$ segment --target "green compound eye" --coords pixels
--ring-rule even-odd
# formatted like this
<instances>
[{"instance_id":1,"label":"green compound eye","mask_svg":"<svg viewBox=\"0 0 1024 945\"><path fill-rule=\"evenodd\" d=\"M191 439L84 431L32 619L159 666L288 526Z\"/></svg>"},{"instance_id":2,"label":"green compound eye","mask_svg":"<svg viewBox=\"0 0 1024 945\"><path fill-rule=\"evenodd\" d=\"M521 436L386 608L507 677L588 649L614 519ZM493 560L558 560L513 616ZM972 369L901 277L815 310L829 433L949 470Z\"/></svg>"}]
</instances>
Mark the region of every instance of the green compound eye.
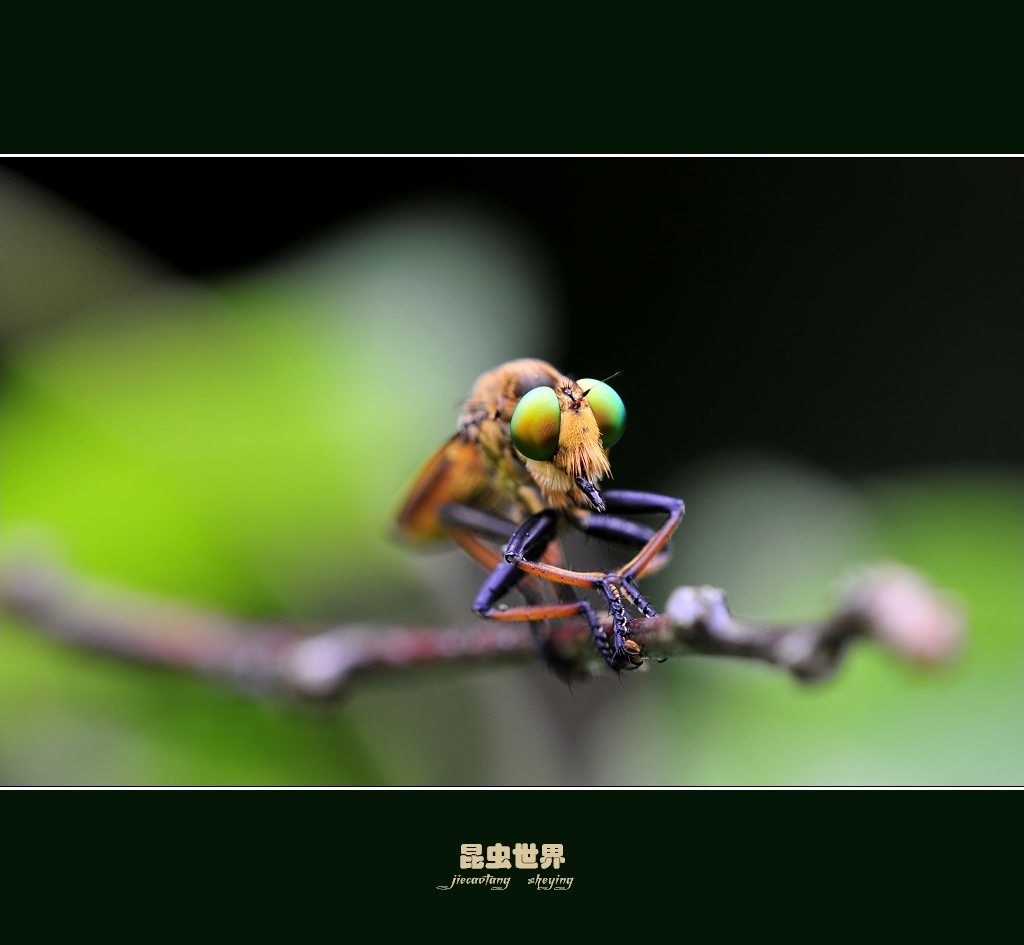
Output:
<instances>
[{"instance_id":1,"label":"green compound eye","mask_svg":"<svg viewBox=\"0 0 1024 945\"><path fill-rule=\"evenodd\" d=\"M558 450L561 417L558 397L551 387L537 387L526 393L520 400L511 418L511 434L513 443L517 450L528 458L539 461L549 461Z\"/></svg>"},{"instance_id":2,"label":"green compound eye","mask_svg":"<svg viewBox=\"0 0 1024 945\"><path fill-rule=\"evenodd\" d=\"M586 378L576 382L585 391L589 391L587 398L602 434L603 445L608 448L614 445L623 435L626 423L626 414L623 402L617 393L606 383L594 379Z\"/></svg>"}]
</instances>

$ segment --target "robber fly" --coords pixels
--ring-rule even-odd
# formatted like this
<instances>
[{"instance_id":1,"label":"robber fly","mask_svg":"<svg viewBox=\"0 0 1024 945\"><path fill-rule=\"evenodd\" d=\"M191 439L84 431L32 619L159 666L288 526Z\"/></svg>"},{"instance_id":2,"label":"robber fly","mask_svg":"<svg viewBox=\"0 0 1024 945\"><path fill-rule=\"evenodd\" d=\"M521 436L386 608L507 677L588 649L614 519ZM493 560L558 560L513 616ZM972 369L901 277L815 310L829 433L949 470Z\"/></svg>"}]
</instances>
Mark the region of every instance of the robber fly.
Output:
<instances>
[{"instance_id":1,"label":"robber fly","mask_svg":"<svg viewBox=\"0 0 1024 945\"><path fill-rule=\"evenodd\" d=\"M643 661L643 647L630 637L626 603L646 617L656 614L637 589L636 580L666 563L669 539L682 519L685 504L679 499L643 492L598 489L600 482L612 474L607 452L625 432L625 409L621 398L606 382L589 379L572 380L542 360L522 359L508 362L478 378L459 416L457 433L425 464L398 516L399 533L414 539L451 538L490 573L472 607L480 617L506 621L539 621L576 616L586 618L599 653L613 670L636 669ZM555 534L564 526L638 550L625 564L612 572L579 572L567 569ZM612 620L611 632L605 631L588 601L578 598L573 587L599 591L606 600ZM623 516L663 512L667 519L657 531ZM516 607L498 604L512 588L519 588L527 603ZM542 639L545 656L556 671L569 671Z\"/></svg>"}]
</instances>

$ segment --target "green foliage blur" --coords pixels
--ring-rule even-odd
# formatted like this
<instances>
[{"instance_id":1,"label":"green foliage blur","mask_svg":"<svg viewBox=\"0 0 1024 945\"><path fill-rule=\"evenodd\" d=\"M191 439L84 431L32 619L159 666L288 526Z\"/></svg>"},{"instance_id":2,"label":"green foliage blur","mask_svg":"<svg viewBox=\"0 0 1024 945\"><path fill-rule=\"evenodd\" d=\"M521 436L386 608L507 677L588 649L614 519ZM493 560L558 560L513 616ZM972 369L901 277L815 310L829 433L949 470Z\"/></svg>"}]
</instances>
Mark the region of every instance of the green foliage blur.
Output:
<instances>
[{"instance_id":1,"label":"green foliage blur","mask_svg":"<svg viewBox=\"0 0 1024 945\"><path fill-rule=\"evenodd\" d=\"M2 561L39 556L91 581L254 618L334 622L472 623L469 605L482 574L455 552L420 553L397 544L390 531L395 509L418 467L453 431L458 404L478 374L513 356L551 357L562 339L546 260L513 225L470 207L426 202L372 216L266 268L212 286L185 283L93 223L15 181L5 180L4 257L14 261L7 274L2 386ZM669 481L629 485L682 495L689 506L671 566L649 582L650 599L661 602L676 583L709 583L725 588L735 612L777 619L811 617L831 607L840 575L861 564L894 559L919 569L962 601L970 616L970 640L957 662L930 670L901 665L872 645L856 647L833 680L808 688L762 666L699 658L672 661L622 679L603 678L569 689L537 667L437 673L359 684L344 705L324 710L251 698L205 681L75 651L4 615L0 673L0 776L5 784L250 785L1018 785L1024 778L1021 471L936 468L849 484L789 457L736 453L691 460ZM644 449L627 435L616 450Z\"/></svg>"}]
</instances>

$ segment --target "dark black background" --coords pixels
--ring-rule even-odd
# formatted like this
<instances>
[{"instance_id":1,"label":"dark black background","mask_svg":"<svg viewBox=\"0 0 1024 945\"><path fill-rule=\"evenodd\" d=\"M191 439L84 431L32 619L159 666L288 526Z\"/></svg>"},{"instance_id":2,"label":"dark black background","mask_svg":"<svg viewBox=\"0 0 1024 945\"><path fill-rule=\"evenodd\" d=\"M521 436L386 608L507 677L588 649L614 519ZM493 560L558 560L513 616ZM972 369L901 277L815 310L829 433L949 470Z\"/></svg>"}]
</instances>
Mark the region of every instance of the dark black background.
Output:
<instances>
[{"instance_id":1,"label":"dark black background","mask_svg":"<svg viewBox=\"0 0 1024 945\"><path fill-rule=\"evenodd\" d=\"M424 196L466 198L507 217L533 237L550 257L568 326L563 350L551 359L566 371L600 376L625 368L621 389L630 409L630 440L644 446L618 452L615 471L621 482L721 447L756 447L791 453L848 474L939 463L1018 463L1022 460L1021 327L1024 191L1019 158L55 158L6 160L9 167L93 213L185 274L209 278L270 259L282 250L362 214Z\"/></svg>"}]
</instances>

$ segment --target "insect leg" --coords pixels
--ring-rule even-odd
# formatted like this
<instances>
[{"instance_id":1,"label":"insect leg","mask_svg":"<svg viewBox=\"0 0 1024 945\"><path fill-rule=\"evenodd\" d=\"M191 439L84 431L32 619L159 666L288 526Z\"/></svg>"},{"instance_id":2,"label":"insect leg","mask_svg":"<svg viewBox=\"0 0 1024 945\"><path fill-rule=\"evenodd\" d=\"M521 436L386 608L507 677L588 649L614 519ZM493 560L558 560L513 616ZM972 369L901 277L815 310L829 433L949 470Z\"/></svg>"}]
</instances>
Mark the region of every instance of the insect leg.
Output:
<instances>
[{"instance_id":1,"label":"insect leg","mask_svg":"<svg viewBox=\"0 0 1024 945\"><path fill-rule=\"evenodd\" d=\"M559 515L551 510L542 510L517 527L507 542L504 562L497 564L477 595L473 609L479 616L502 621L530 621L582 615L587 619L598 650L613 669L634 668L642 663L642 651L638 644L630 639L623 599L633 603L643 615L652 616L656 613L640 594L635 584L636 578L658 567L666 557L665 546L681 515L682 502L649 493L613 493L622 510L637 514L654 511L668 511L670 520L655 533L642 525L612 516L592 515L591 521L603 520L605 524L592 526L591 533L614 536L624 543L644 546L626 567L608 574L601 572L576 572L539 559L554 537ZM564 587L558 587L560 603L536 603L523 587L529 604L520 607L500 608L497 602L521 581L526 574L543 578L557 586L567 585L600 591L607 601L613 624L610 636L606 636L588 602L579 600ZM494 538L503 537L508 523L470 507L452 503L443 513L448 524L485 532ZM466 534L459 537L453 528L453 536L477 560L487 567L493 558L486 559L468 546L477 543Z\"/></svg>"},{"instance_id":2,"label":"insect leg","mask_svg":"<svg viewBox=\"0 0 1024 945\"><path fill-rule=\"evenodd\" d=\"M635 556L621 568L607 574L572 572L526 561L519 561L519 568L552 580L600 589L606 598L613 621L611 642L599 647L612 667L635 666L642 662L641 646L629 638L626 612L622 602L623 597L632 603L643 616L654 616L656 612L638 591L636 579L662 566L668 558L670 538L682 519L684 508L683 500L651 493L613 490L602 494L608 512L620 512L630 514L665 513L666 521L656 532L618 516L590 513L574 517L573 522L584 532L635 546L642 546ZM607 648L613 652L610 660L606 652Z\"/></svg>"},{"instance_id":3,"label":"insect leg","mask_svg":"<svg viewBox=\"0 0 1024 945\"><path fill-rule=\"evenodd\" d=\"M574 517L573 524L587 535L607 541L625 545L632 545L639 548L645 546L655 533L655 529L612 515L584 512Z\"/></svg>"},{"instance_id":4,"label":"insect leg","mask_svg":"<svg viewBox=\"0 0 1024 945\"><path fill-rule=\"evenodd\" d=\"M608 639L589 602L578 599L566 584L575 583L590 587L599 587L599 576L586 576L586 580L573 582L555 580L561 603L536 604L504 609L497 606L499 600L529 574L519 564L540 556L554 537L559 516L551 510L543 510L526 520L509 540L503 562L499 563L481 589L472 607L479 616L500 621L518 621L576 616L583 616L587 621L597 648L608 664L617 670L633 664ZM568 666L544 643L543 654L556 673L564 677L568 674ZM557 567L553 569L559 573L576 574ZM546 569L554 566L540 565Z\"/></svg>"},{"instance_id":5,"label":"insect leg","mask_svg":"<svg viewBox=\"0 0 1024 945\"><path fill-rule=\"evenodd\" d=\"M474 608L480 615L494 619L515 619L530 623L538 654L559 678L569 681L579 670L557 652L546 635L542 620L560 616L573 616L583 613L592 629L595 621L588 617L570 586L546 581L542 582L503 560L503 556L476 538L473 532L504 543L517 531L515 523L470 506L452 503L442 509L438 515L449 528L451 538L471 557L489 571L496 572L499 568L501 573L497 578L493 572L478 595ZM540 609L528 612L522 607L482 613L475 607L489 598L491 607L514 586L522 593L528 605ZM541 549L545 560L553 564L562 564L560 545L549 538L547 550ZM550 593L555 594L562 603L570 605L565 613L551 613ZM545 602L545 589L549 596Z\"/></svg>"},{"instance_id":6,"label":"insect leg","mask_svg":"<svg viewBox=\"0 0 1024 945\"><path fill-rule=\"evenodd\" d=\"M505 542L513 535L517 528L516 524L501 517L461 503L449 503L441 508L438 513L439 518L447 527L455 529L464 529L493 539L497 541Z\"/></svg>"},{"instance_id":7,"label":"insect leg","mask_svg":"<svg viewBox=\"0 0 1024 945\"><path fill-rule=\"evenodd\" d=\"M664 512L667 517L665 522L649 539L635 556L623 566L608 575L608 581L617 584L643 616L655 616L656 612L639 592L635 582L638 578L659 568L667 561L670 550L669 539L680 523L685 510L683 500L653 493L613 490L604 495L607 507L617 511L639 514Z\"/></svg>"},{"instance_id":8,"label":"insect leg","mask_svg":"<svg viewBox=\"0 0 1024 945\"><path fill-rule=\"evenodd\" d=\"M602 494L609 511L625 512L630 514L665 513L667 517L665 522L650 538L640 551L625 565L614 573L629 583L660 565L659 557L666 553L670 537L678 527L686 510L682 499L651 493L620 490L612 490Z\"/></svg>"},{"instance_id":9,"label":"insect leg","mask_svg":"<svg viewBox=\"0 0 1024 945\"><path fill-rule=\"evenodd\" d=\"M654 537L656 533L654 528L617 516L587 512L578 512L571 520L573 525L586 535L614 543L640 549L647 545ZM644 570L644 575L657 571L667 563L671 556L671 543L667 542Z\"/></svg>"},{"instance_id":10,"label":"insect leg","mask_svg":"<svg viewBox=\"0 0 1024 945\"><path fill-rule=\"evenodd\" d=\"M527 520L510 539L506 548L505 559L508 566L516 569L516 574L533 573L547 577L558 585L580 586L601 590L606 597L613 620L613 631L610 639L600 626L588 602L580 600L572 604L588 621L597 648L612 669L636 668L642 661L641 648L635 642L628 639L625 611L620 601L620 587L607 581L604 574L596 572L575 572L559 567L533 561L536 549L551 538L558 521L557 513L546 509ZM500 587L499 568L494 571L495 588Z\"/></svg>"},{"instance_id":11,"label":"insect leg","mask_svg":"<svg viewBox=\"0 0 1024 945\"><path fill-rule=\"evenodd\" d=\"M607 575L602 572L577 572L525 559L517 561L520 569L552 581L599 590L605 577L621 578L630 583L664 563L662 557L667 551L669 539L680 523L685 509L683 500L651 493L614 490L603 493L608 509L635 514L663 512L667 515L667 521L656 531L650 534L644 526L629 522L616 516L594 515L572 519L575 524L593 534L600 534L600 519L611 520L611 527L604 529L627 544L643 544L642 548L626 565ZM506 561L513 550L510 543Z\"/></svg>"},{"instance_id":12,"label":"insect leg","mask_svg":"<svg viewBox=\"0 0 1024 945\"><path fill-rule=\"evenodd\" d=\"M517 563L527 557L536 558L542 556L554 538L558 519L557 514L550 510L543 510L530 517L515 529L508 542L503 561L499 560L478 594L473 606L474 611L482 616L494 619L528 619L521 616L509 618L507 614L520 612L526 608L508 608L501 610L496 609L497 602L523 579L529 573L517 567ZM531 605L530 610L547 610L553 607L560 608L566 604L574 608L571 613L583 612L579 609L580 602L573 599L559 604L541 604Z\"/></svg>"},{"instance_id":13,"label":"insect leg","mask_svg":"<svg viewBox=\"0 0 1024 945\"><path fill-rule=\"evenodd\" d=\"M476 508L458 503L450 503L440 510L439 517L449 529L451 537L475 560L488 571L492 571L501 560L501 556L477 540L474 536L481 535L490 540L507 543L520 527L514 523L501 517ZM547 549L542 552L543 561L557 568L564 563L558 543L550 540ZM545 581L547 586L554 587L561 600L576 600L567 586ZM531 603L539 602L541 596L528 592L529 584L520 589Z\"/></svg>"}]
</instances>

